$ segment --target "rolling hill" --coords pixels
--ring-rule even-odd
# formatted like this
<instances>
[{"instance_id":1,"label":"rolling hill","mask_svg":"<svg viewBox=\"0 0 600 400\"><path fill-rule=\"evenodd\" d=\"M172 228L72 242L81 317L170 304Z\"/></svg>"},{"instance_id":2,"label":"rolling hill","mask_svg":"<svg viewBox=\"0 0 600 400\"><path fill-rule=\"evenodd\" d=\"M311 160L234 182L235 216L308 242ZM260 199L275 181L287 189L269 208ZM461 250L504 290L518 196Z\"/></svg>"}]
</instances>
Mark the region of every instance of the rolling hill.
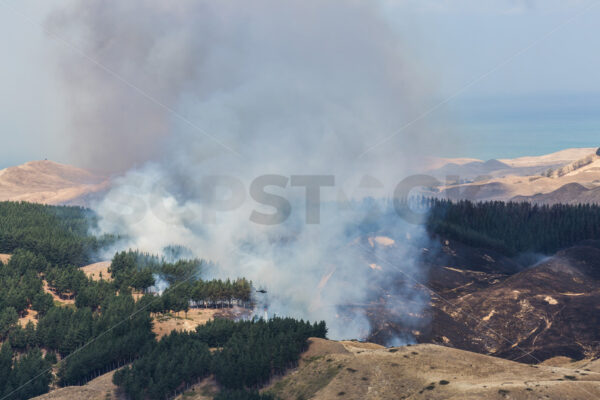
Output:
<instances>
[{"instance_id":1,"label":"rolling hill","mask_svg":"<svg viewBox=\"0 0 600 400\"><path fill-rule=\"evenodd\" d=\"M600 243L589 241L560 251L552 257L544 258L530 266L487 249L472 248L455 241L443 240L441 251L432 257L426 258L422 267L428 270L427 288L421 287L424 297L430 298L429 305L418 318L422 323L411 326L406 324L406 320L398 317L386 303L391 297L383 293L380 301L373 302L367 309L373 328L369 341L388 343L390 338L412 336L420 343L433 343L522 362L537 363L556 356L567 356L574 359L595 358L600 357L600 331L594 328L600 325ZM402 287L407 284L399 280L393 286Z\"/></svg>"},{"instance_id":2,"label":"rolling hill","mask_svg":"<svg viewBox=\"0 0 600 400\"><path fill-rule=\"evenodd\" d=\"M442 181L442 185L424 194L455 199L484 200L510 200L539 202L544 204L565 201L572 203L583 202L597 202L599 195L594 189L600 186L600 156L596 155L596 148L573 148L545 155L484 161L470 158L430 160L428 173ZM109 177L79 168L46 160L34 161L0 170L0 200L24 201L48 204L89 205L90 201L108 189L110 185ZM561 194L571 189L567 187L560 192L554 193L566 185L576 183L590 192L569 194L566 199Z\"/></svg>"},{"instance_id":3,"label":"rolling hill","mask_svg":"<svg viewBox=\"0 0 600 400\"><path fill-rule=\"evenodd\" d=\"M48 204L86 205L90 197L108 188L109 182L107 177L83 169L46 160L29 162L22 165L0 170L0 201L23 201Z\"/></svg>"},{"instance_id":4,"label":"rolling hill","mask_svg":"<svg viewBox=\"0 0 600 400\"><path fill-rule=\"evenodd\" d=\"M511 199L513 201L517 201L530 202L538 204L545 204L549 205L558 204L600 204L600 187L596 187L589 189L578 183L574 182L565 185L549 193L540 193L530 196L516 196Z\"/></svg>"},{"instance_id":5,"label":"rolling hill","mask_svg":"<svg viewBox=\"0 0 600 400\"><path fill-rule=\"evenodd\" d=\"M529 201L542 204L554 204L558 202L575 203L598 203L598 194L594 189L600 187L600 157L592 147L581 149L570 149L547 155L535 157L525 157L514 159L491 160L486 162L473 162L457 165L452 163L429 172L444 183L435 190L426 193L434 196L445 197L453 200L466 199L474 201L501 200ZM573 183L581 186L580 190L574 191Z\"/></svg>"},{"instance_id":6,"label":"rolling hill","mask_svg":"<svg viewBox=\"0 0 600 400\"><path fill-rule=\"evenodd\" d=\"M282 400L312 399L319 400L350 399L362 400L377 399L387 400L406 399L517 399L597 399L600 395L600 364L596 361L572 362L566 358L536 365L529 365L465 351L431 344L387 348L371 343L349 341L337 342L312 337L310 347L302 356L299 366L271 383L264 391L275 395ZM116 388L111 382L113 373L107 373L81 387L66 387L35 398L39 400L120 399ZM209 378L177 399L196 400L211 399L214 386Z\"/></svg>"},{"instance_id":7,"label":"rolling hill","mask_svg":"<svg viewBox=\"0 0 600 400\"><path fill-rule=\"evenodd\" d=\"M478 248L440 237L426 249L411 239L378 235L364 238L362 246L385 255L392 265L403 263L406 253L395 251L408 244L423 256L420 267L424 284L407 283L365 255L365 268L370 267L372 296L367 303L346 306L365 309L372 327L369 343L341 342L313 339L299 366L273 381L265 390L283 399L395 399L399 398L458 399L501 398L524 399L592 399L600 396L600 369L597 361L600 353L600 297L600 243L584 241L548 257L529 255L529 259L510 257L486 248ZM441 187L438 194L478 200L496 199L534 202L541 204L593 202L600 190L600 158L593 149L571 149L551 155L510 160L468 160L449 164L436 170L436 174L452 173L466 177L453 186ZM109 179L84 170L48 161L37 161L0 171L0 200L19 200L52 204L85 204L91 196L100 194L109 187ZM80 387L67 387L53 391L38 399L119 398L108 373ZM397 298L409 302L426 302L420 311L406 319L393 303ZM216 386L207 381L181 398L190 399L207 399ZM388 348L378 344L391 344L394 338L410 338L420 344ZM182 320L165 321L163 334L177 328L187 329ZM90 275L105 271L106 265L87 266ZM412 284L411 295L395 296ZM531 263L531 257L537 257L537 262Z\"/></svg>"}]
</instances>

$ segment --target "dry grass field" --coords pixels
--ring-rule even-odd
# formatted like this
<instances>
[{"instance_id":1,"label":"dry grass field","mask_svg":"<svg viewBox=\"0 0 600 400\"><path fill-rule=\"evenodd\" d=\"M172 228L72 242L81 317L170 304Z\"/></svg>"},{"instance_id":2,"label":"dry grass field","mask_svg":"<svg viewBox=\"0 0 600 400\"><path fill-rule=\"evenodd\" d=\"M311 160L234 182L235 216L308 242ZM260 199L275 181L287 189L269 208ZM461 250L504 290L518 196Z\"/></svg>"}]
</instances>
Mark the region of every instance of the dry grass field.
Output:
<instances>
[{"instance_id":1,"label":"dry grass field","mask_svg":"<svg viewBox=\"0 0 600 400\"><path fill-rule=\"evenodd\" d=\"M111 264L111 261L103 261L97 263L91 264L80 268L86 275L87 277L97 281L102 277L103 280L108 280L108 281L112 280L111 275L108 270Z\"/></svg>"},{"instance_id":2,"label":"dry grass field","mask_svg":"<svg viewBox=\"0 0 600 400\"><path fill-rule=\"evenodd\" d=\"M320 339L312 339L312 345L298 368L271 386L268 391L275 394L283 400L296 400L300 398L320 400L347 399L363 400L368 399L528 399L595 399L600 397L600 373L579 363L556 366L522 364L506 360L455 349L429 344L392 348L354 342L333 342Z\"/></svg>"},{"instance_id":3,"label":"dry grass field","mask_svg":"<svg viewBox=\"0 0 600 400\"><path fill-rule=\"evenodd\" d=\"M302 356L299 366L283 377L276 379L265 390L284 400L312 399L319 400L374 400L425 399L456 400L505 399L522 400L545 399L568 400L590 400L600 398L600 360L586 360L575 362L563 357L547 361L539 365L529 365L441 346L428 344L389 348L374 344L349 341L339 342L313 338L309 348ZM96 379L81 387L62 388L37 398L41 400L118 399L111 372ZM210 400L217 389L214 381L208 379L177 398L181 400Z\"/></svg>"},{"instance_id":4,"label":"dry grass field","mask_svg":"<svg viewBox=\"0 0 600 400\"><path fill-rule=\"evenodd\" d=\"M121 400L117 393L117 388L112 382L114 371L109 372L109 373L102 375L82 386L76 386L61 388L50 392L44 395L36 397L33 399L44 400Z\"/></svg>"},{"instance_id":5,"label":"dry grass field","mask_svg":"<svg viewBox=\"0 0 600 400\"><path fill-rule=\"evenodd\" d=\"M235 319L246 315L251 311L238 307L234 307L230 309L195 308L191 309L186 313L184 312L164 314L158 314L153 316L153 330L158 338L162 337L168 334L172 331L193 331L197 326L202 325L217 317Z\"/></svg>"}]
</instances>

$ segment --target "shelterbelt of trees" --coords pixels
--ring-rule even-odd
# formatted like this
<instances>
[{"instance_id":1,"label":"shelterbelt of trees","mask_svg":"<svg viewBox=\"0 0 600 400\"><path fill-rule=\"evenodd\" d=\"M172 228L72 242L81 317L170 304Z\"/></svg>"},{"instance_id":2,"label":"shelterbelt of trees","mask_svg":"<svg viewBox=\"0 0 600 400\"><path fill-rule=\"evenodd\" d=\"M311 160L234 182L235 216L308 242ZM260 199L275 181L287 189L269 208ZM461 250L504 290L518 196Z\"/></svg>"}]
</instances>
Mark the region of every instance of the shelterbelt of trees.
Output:
<instances>
[{"instance_id":1,"label":"shelterbelt of trees","mask_svg":"<svg viewBox=\"0 0 600 400\"><path fill-rule=\"evenodd\" d=\"M201 260L167 260L133 251L117 253L114 257L110 280L89 280L77 266L95 261L92 255L106 243L113 243L116 237L96 238L88 233L95 223L95 217L91 211L79 208L42 206L23 203L0 203L0 252L13 253L7 264L0 263L0 397L7 400L28 399L47 392L51 385L80 385L101 374L134 362L143 365L149 354L159 354L168 343L160 344L152 331L152 313L186 310L191 306L212 307L226 307L234 304L251 305L252 283L244 279L206 281L201 279L203 267L208 264ZM250 342L258 344L259 337L276 336L275 342L299 352L305 345L301 338L308 334L325 334L325 324L310 325L301 321L281 320L286 322L241 322L230 325L215 322L213 327L181 339L192 343L187 356L204 361L206 347L218 342L225 350L225 344L238 346L232 336L254 335ZM202 377L206 367L226 382L227 368L215 364L218 356L209 354L209 363L199 363L194 377L177 369L175 375L159 367L154 376L168 394L181 389L173 382L178 381L180 385ZM266 379L264 374L244 381L255 383L238 385L235 391L224 390L218 397L222 399L270 399L251 390ZM269 374L279 373L283 361L292 365L296 356L280 353L267 346L263 350L277 358L268 357L273 368ZM244 353L227 353L227 362L249 370ZM58 296L74 299L73 305L53 301L53 296L44 290L44 280ZM158 279L170 286L160 294L149 291ZM36 321L21 325L18 319L34 312ZM136 301L132 295L133 291L147 292ZM177 334L168 341L177 341ZM223 383L225 389L233 384Z\"/></svg>"},{"instance_id":2,"label":"shelterbelt of trees","mask_svg":"<svg viewBox=\"0 0 600 400\"><path fill-rule=\"evenodd\" d=\"M453 202L446 200L424 199L425 206L429 209L427 228L430 233L444 236L474 246L491 248L510 256L526 252L552 254L561 249L585 240L600 240L600 206L588 204L576 205L534 205L527 203L503 202L497 201L476 203L468 201Z\"/></svg>"},{"instance_id":3,"label":"shelterbelt of trees","mask_svg":"<svg viewBox=\"0 0 600 400\"><path fill-rule=\"evenodd\" d=\"M199 307L217 307L230 306L234 304L246 306L250 303L252 292L252 283L245 279L241 278L234 280L217 280L205 281L199 278L207 261L197 259L169 262L152 255L131 250L117 253L113 259L110 267L111 277L118 288L133 288L137 290L146 292L157 284L157 279L169 286L162 295L163 302L153 301L152 312L177 311L187 310L190 306Z\"/></svg>"},{"instance_id":4,"label":"shelterbelt of trees","mask_svg":"<svg viewBox=\"0 0 600 400\"><path fill-rule=\"evenodd\" d=\"M297 364L300 353L306 350L308 337L325 337L327 330L324 322L313 324L288 318L274 318L270 320L237 321L217 320L198 327L195 332L189 333L174 332L163 338L141 357L128 366L116 372L113 380L132 400L153 399L159 400L176 395L198 381L212 374L224 392L222 399L270 398L270 396L259 396L253 391L268 383L273 376L280 375ZM209 348L218 348L213 353Z\"/></svg>"}]
</instances>

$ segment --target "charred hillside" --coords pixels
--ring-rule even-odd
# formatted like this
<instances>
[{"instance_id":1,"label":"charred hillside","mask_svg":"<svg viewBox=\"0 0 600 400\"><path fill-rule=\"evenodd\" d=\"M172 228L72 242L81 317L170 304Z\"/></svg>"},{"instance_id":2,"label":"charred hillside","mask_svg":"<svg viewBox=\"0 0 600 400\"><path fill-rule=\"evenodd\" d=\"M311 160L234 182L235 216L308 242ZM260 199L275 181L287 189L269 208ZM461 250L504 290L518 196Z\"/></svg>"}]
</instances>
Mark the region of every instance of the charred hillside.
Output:
<instances>
[{"instance_id":1,"label":"charred hillside","mask_svg":"<svg viewBox=\"0 0 600 400\"><path fill-rule=\"evenodd\" d=\"M567 205L541 206L524 203L487 202L480 203L431 200L427 229L432 239L426 248L420 248L420 267L424 274L416 279L399 275L378 287L367 310L372 329L369 340L388 345L396 343L398 339L423 343L434 343L523 362L536 363L555 356L566 356L577 360L600 355L600 273L599 208L591 205ZM416 309L409 304L427 299L428 305L418 314L404 312ZM402 265L403 259L385 255L389 269ZM398 292L410 285L415 291L398 302Z\"/></svg>"},{"instance_id":2,"label":"charred hillside","mask_svg":"<svg viewBox=\"0 0 600 400\"><path fill-rule=\"evenodd\" d=\"M431 317L432 323L428 331L419 336L419 340L452 344L457 343L458 347L519 361L535 363L559 355L578 359L597 356L599 351L600 334L597 328L600 323L600 283L598 279L600 268L600 249L590 246L577 246L560 252L548 259L513 275L490 281L488 287L469 293L461 294L449 300L433 295L432 300ZM467 271L456 270L455 274L468 274ZM453 324L444 324L449 319Z\"/></svg>"},{"instance_id":3,"label":"charred hillside","mask_svg":"<svg viewBox=\"0 0 600 400\"><path fill-rule=\"evenodd\" d=\"M526 267L494 250L470 247L454 240L443 239L440 249L435 256L425 258L423 267L429 270L427 284L420 289L431 297L429 305L418 318L419 324L407 324L407 319L399 319L386 304L385 295L371 305L367 312L374 327L370 340L387 345L393 337L413 337L418 343L434 343L522 362L535 363L557 356L565 356L575 359L592 358L600 356L600 296L600 250L598 242L588 241L561 251L533 265Z\"/></svg>"}]
</instances>

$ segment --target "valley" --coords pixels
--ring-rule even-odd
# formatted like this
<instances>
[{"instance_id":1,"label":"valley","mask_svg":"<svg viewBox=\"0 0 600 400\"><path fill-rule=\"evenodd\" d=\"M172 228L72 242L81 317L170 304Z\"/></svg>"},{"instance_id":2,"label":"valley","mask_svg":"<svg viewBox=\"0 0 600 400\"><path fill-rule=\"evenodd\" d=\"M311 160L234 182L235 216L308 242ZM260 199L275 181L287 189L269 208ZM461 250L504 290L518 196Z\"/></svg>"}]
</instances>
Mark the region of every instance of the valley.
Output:
<instances>
[{"instance_id":1,"label":"valley","mask_svg":"<svg viewBox=\"0 0 600 400\"><path fill-rule=\"evenodd\" d=\"M600 395L600 235L596 222L600 213L591 194L595 190L597 155L589 149L574 149L546 156L488 162L465 160L439 167L439 171L493 175L480 192L470 191L477 180L441 189L438 194L457 189L468 199L459 203L431 199L424 235L397 229L398 217L385 212L359 227L356 235L345 243L347 250L359 255L367 288L363 302L336 304L340 322L364 314L371 328L361 342L310 337L296 360L291 353L286 367L254 378L249 358L240 362L238 375L253 379L262 399L490 399L593 399ZM24 292L4 297L18 296L17 320L5 328L4 343L13 342L16 354L34 354L37 345L60 356L52 374L46 377L50 391L38 399L125 399L125 393L142 393L129 379L139 379L142 367L161 380L160 366L145 355L148 347L159 357L169 357L163 346L181 341L171 352L175 358L202 360L242 356L233 344L236 333L246 335L243 321L266 313L273 289L244 280L199 280L201 264L214 268L211 260L160 257L135 250L117 252L111 260L98 258L91 250L118 243L118 235L93 236L86 226L97 223L93 211L80 208L37 206L33 203L83 204L110 186L110 181L71 167L35 163L3 174L5 184L21 173L36 184L29 195L14 186L12 199L28 203L0 203L7 226L0 237L2 277L7 283L30 277ZM212 361L183 383L163 381L153 389L177 399L218 399L238 384ZM104 318L118 318L121 309L137 315L127 329L110 335L119 343L138 340L133 348L110 347L107 340L69 359L73 349L68 341L52 335L76 336L80 345L93 336L83 325L102 326ZM339 272L334 268L320 272L319 290L327 291ZM98 352L108 361L89 368L85 360ZM484 203L479 193L494 193L489 199L513 199L513 203ZM63 319L79 325L79 330L61 331ZM523 192L517 179L536 183ZM258 348L246 352L266 363ZM185 249L174 247L163 254L185 254ZM223 332L218 321L233 321ZM213 342L210 348L203 349L203 337ZM573 206L583 197L587 206ZM258 341L268 349L277 344ZM274 329L258 324L254 329ZM185 345L198 350L184 352ZM534 190L546 191L528 196Z\"/></svg>"}]
</instances>

